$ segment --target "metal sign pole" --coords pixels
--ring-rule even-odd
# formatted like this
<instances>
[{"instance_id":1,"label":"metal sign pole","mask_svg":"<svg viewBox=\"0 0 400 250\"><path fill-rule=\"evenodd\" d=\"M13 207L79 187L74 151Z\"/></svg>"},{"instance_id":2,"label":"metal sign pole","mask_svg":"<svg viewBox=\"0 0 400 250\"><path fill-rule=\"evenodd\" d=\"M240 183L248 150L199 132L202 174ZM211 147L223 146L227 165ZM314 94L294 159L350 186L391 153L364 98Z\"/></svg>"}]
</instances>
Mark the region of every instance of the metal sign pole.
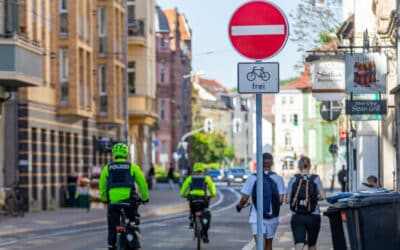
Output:
<instances>
[{"instance_id":1,"label":"metal sign pole","mask_svg":"<svg viewBox=\"0 0 400 250\"><path fill-rule=\"evenodd\" d=\"M262 153L262 98L262 94L256 93L256 129L257 151L257 187L256 185L257 196L257 250L263 250L263 234L262 230L263 216L263 176Z\"/></svg>"}]
</instances>

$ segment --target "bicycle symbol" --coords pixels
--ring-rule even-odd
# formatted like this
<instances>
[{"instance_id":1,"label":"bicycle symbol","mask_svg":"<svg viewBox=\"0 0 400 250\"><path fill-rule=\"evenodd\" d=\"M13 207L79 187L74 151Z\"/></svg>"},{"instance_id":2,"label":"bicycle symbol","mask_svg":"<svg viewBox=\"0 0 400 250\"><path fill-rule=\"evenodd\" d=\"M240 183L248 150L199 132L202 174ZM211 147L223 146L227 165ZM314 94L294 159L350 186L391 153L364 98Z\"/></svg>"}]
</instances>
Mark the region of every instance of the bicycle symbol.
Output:
<instances>
[{"instance_id":1,"label":"bicycle symbol","mask_svg":"<svg viewBox=\"0 0 400 250\"><path fill-rule=\"evenodd\" d=\"M265 72L263 67L257 69L257 67L253 67L252 71L248 73L247 74L246 76L249 81L253 81L258 77L264 81L268 81L270 78L270 74L267 72ZM257 73L258 72L260 73Z\"/></svg>"}]
</instances>

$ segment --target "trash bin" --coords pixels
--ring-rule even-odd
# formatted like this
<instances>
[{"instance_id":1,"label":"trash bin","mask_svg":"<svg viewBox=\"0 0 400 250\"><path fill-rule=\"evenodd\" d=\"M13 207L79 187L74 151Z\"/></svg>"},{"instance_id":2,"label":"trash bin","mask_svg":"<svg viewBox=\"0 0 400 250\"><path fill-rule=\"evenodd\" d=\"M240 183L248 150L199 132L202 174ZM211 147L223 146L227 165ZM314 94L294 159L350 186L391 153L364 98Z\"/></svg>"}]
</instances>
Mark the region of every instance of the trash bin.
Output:
<instances>
[{"instance_id":1,"label":"trash bin","mask_svg":"<svg viewBox=\"0 0 400 250\"><path fill-rule=\"evenodd\" d=\"M398 250L400 245L400 195L395 193L372 194L356 194L351 198L339 202L327 210L325 214L328 216L331 224L332 239L334 243L334 249L363 250L373 250L377 249L394 250Z\"/></svg>"},{"instance_id":2,"label":"trash bin","mask_svg":"<svg viewBox=\"0 0 400 250\"><path fill-rule=\"evenodd\" d=\"M333 207L329 207L325 213L324 211L324 216L328 216L330 224L331 234L333 246L335 250L345 250L346 248L346 243L343 228L343 223L341 219L341 210L338 208Z\"/></svg>"}]
</instances>

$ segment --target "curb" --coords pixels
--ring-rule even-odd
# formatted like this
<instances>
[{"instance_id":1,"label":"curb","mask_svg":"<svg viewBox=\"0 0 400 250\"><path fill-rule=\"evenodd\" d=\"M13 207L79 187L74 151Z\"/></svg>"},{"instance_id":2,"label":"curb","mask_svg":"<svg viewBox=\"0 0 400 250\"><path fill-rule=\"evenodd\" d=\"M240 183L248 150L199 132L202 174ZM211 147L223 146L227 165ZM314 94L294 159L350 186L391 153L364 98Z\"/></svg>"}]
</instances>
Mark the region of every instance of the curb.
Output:
<instances>
[{"instance_id":1,"label":"curb","mask_svg":"<svg viewBox=\"0 0 400 250\"><path fill-rule=\"evenodd\" d=\"M29 229L23 229L15 230L11 232L0 232L0 237L4 237L13 236L17 234L27 234L34 233L51 230L60 230L67 229L73 227L80 227L99 224L102 223L106 224L106 218L95 219L86 221L82 221L78 222L68 225L60 227L51 228ZM141 213L141 218L145 218L158 217L174 214L186 211L189 209L187 203L181 203L179 204L156 208L152 210L145 212Z\"/></svg>"}]
</instances>

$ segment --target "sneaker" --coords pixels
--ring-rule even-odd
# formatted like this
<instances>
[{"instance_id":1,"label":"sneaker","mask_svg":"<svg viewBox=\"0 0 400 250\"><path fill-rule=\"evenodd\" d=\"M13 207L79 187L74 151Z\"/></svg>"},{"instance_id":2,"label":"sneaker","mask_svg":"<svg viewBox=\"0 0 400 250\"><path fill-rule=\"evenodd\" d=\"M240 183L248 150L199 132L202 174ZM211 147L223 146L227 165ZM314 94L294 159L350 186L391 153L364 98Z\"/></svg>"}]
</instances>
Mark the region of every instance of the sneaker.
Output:
<instances>
[{"instance_id":1,"label":"sneaker","mask_svg":"<svg viewBox=\"0 0 400 250\"><path fill-rule=\"evenodd\" d=\"M208 235L203 235L202 238L204 243L209 243L209 240Z\"/></svg>"}]
</instances>

